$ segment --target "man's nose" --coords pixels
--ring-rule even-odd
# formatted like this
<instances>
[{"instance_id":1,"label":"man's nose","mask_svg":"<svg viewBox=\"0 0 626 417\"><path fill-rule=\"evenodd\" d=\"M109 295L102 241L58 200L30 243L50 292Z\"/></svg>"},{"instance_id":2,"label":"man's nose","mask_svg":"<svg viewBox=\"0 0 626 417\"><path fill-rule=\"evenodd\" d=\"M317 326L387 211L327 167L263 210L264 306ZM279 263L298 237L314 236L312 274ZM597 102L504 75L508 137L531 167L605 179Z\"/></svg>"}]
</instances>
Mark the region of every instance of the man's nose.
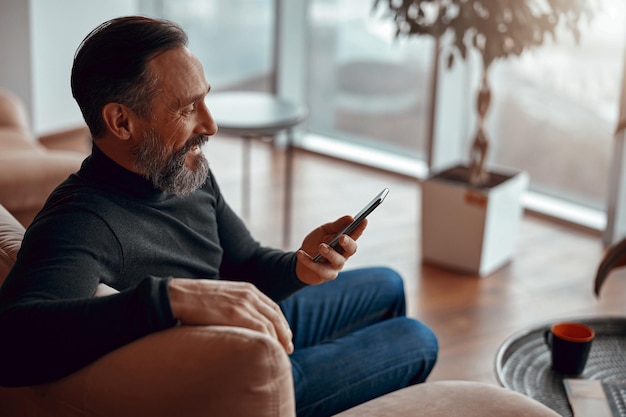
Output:
<instances>
[{"instance_id":1,"label":"man's nose","mask_svg":"<svg viewBox=\"0 0 626 417\"><path fill-rule=\"evenodd\" d=\"M204 101L202 101L198 110L198 119L199 133L205 135L211 136L216 134L218 130L218 127L208 107Z\"/></svg>"}]
</instances>

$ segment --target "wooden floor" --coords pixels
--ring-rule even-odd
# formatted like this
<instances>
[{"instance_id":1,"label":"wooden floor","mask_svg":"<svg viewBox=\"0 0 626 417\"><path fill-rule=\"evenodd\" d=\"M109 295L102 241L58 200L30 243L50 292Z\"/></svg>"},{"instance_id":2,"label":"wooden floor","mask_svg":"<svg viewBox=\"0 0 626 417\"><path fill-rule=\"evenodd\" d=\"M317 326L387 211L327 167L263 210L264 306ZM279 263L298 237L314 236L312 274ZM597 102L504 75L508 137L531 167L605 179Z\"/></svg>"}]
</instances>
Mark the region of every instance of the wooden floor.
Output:
<instances>
[{"instance_id":1,"label":"wooden floor","mask_svg":"<svg viewBox=\"0 0 626 417\"><path fill-rule=\"evenodd\" d=\"M527 214L522 223L516 254L513 261L493 274L482 278L458 274L430 265L423 265L420 258L420 188L415 180L301 151L296 151L294 165L293 223L290 248L295 250L306 233L321 224L347 214L354 214L383 187L388 187L390 192L384 204L371 215L367 231L359 241L359 252L349 261L348 268L385 264L397 269L405 279L410 315L428 324L438 336L440 344L440 358L429 380L468 380L497 383L494 371L494 359L499 346L511 335L529 325L569 318L603 315L625 315L626 308L626 271L615 271L605 285L599 298L593 297L592 286L595 270L604 250L598 235ZM265 143L253 142L252 168L252 212L247 222L255 237L264 244L277 247L282 246L283 154ZM211 139L205 150L223 193L235 211L241 212L242 147L239 139L219 135Z\"/></svg>"}]
</instances>

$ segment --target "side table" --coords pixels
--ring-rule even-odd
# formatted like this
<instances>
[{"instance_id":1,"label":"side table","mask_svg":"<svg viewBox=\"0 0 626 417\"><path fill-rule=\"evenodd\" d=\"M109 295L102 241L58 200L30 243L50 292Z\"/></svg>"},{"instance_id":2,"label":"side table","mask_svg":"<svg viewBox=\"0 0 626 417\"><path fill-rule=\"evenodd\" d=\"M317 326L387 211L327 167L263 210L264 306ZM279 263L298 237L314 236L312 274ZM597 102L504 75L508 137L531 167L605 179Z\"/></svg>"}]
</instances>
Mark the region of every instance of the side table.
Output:
<instances>
[{"instance_id":1,"label":"side table","mask_svg":"<svg viewBox=\"0 0 626 417\"><path fill-rule=\"evenodd\" d=\"M585 369L579 378L591 380L600 380L606 384L605 394L611 397L619 416L626 416L626 318L618 317L594 317L592 318L582 318L560 319L530 327L514 334L502 344L497 353L495 366L496 376L500 385L525 394L541 402L565 417L571 417L572 413L563 383L564 376L555 372L551 368L550 352L544 341L544 333L555 321L573 321L587 324L595 330L596 336L593 342Z\"/></svg>"},{"instance_id":2,"label":"side table","mask_svg":"<svg viewBox=\"0 0 626 417\"><path fill-rule=\"evenodd\" d=\"M205 101L218 126L218 133L240 137L244 139L243 148L242 199L242 216L249 219L250 213L250 145L252 139L265 138L274 139L280 132L285 132L287 139L285 152L284 181L283 245L286 249L289 244L291 223L292 185L294 128L306 120L308 113L306 107L269 93L233 91L234 92L218 92L208 94Z\"/></svg>"}]
</instances>

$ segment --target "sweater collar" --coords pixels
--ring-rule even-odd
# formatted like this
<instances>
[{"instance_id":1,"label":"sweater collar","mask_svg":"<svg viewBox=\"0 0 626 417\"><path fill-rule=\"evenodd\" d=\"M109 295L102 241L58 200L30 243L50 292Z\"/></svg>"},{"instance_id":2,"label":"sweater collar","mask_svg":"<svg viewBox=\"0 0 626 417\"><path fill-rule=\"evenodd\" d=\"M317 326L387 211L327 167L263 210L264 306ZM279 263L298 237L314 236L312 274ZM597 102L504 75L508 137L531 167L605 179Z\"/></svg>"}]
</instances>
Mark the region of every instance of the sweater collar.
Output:
<instances>
[{"instance_id":1,"label":"sweater collar","mask_svg":"<svg viewBox=\"0 0 626 417\"><path fill-rule=\"evenodd\" d=\"M91 154L83 163L79 172L80 176L92 183L95 183L109 191L120 193L134 199L138 199L154 201L160 201L174 195L155 187L151 181L140 175L128 170L117 163L105 154L93 143Z\"/></svg>"}]
</instances>

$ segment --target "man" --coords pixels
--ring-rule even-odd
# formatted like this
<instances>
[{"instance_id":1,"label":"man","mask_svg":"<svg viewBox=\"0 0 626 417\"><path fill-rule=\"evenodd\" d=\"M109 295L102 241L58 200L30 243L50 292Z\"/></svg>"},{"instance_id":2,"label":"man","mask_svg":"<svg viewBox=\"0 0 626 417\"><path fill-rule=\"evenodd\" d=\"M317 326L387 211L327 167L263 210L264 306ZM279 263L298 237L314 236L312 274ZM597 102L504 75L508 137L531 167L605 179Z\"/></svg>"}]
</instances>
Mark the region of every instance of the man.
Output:
<instances>
[{"instance_id":1,"label":"man","mask_svg":"<svg viewBox=\"0 0 626 417\"><path fill-rule=\"evenodd\" d=\"M93 137L93 150L80 169L55 190L26 233L18 258L0 293L0 384L8 386L31 385L53 381L72 373L112 351L146 335L178 325L228 325L249 328L269 335L282 345L292 361L298 415L330 415L380 395L425 380L434 365L438 350L436 338L428 327L405 316L405 300L401 277L388 268L371 268L340 273L347 259L356 252L356 239L365 231L365 221L351 236L340 237L341 252L331 249L326 243L352 220L348 215L311 231L295 254L260 246L225 201L200 147L218 130L204 100L210 89L199 60L187 49L187 35L172 22L139 17L124 17L105 22L85 37L76 54L72 71L72 91ZM107 297L93 297L98 284L107 284L121 292ZM312 257L320 251L326 262L313 262Z\"/></svg>"}]
</instances>

